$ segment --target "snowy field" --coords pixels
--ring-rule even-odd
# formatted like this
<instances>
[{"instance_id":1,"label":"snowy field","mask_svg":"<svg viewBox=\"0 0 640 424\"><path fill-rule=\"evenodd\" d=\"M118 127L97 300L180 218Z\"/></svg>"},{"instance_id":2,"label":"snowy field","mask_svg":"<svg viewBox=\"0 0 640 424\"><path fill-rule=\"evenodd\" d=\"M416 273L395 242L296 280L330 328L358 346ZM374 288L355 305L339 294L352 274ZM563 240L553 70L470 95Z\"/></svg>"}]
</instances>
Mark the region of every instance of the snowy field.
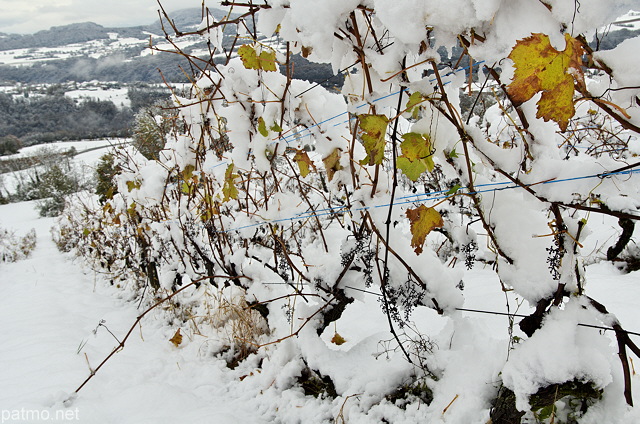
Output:
<instances>
[{"instance_id":1,"label":"snowy field","mask_svg":"<svg viewBox=\"0 0 640 424\"><path fill-rule=\"evenodd\" d=\"M93 89L85 89L73 90L65 92L65 96L75 99L82 100L89 100L110 101L120 109L131 106L131 102L128 96L129 88L111 89L95 88Z\"/></svg>"},{"instance_id":2,"label":"snowy field","mask_svg":"<svg viewBox=\"0 0 640 424\"><path fill-rule=\"evenodd\" d=\"M146 317L121 352L115 355L73 401L68 400L71 394L117 343L109 332L121 338L134 322L139 311L135 302L93 273L84 269L73 257L59 252L51 240L49 231L54 219L37 217L32 202L0 206L0 225L22 234L35 227L38 237L38 246L30 259L15 263L0 263L0 289L2 294L0 312L0 364L0 410L5 411L36 411L54 416L58 410L76 413L81 423L250 423L287 422L326 422L330 403L303 396L298 388L281 394L258 375L242 378L256 372L251 360L234 370L227 369L225 360L203 356L207 339L195 336L178 349L168 341L176 330L168 324L160 313ZM638 273L623 275L610 265L603 263L589 267L589 290L592 296L608 305L629 329L638 330L640 314L635 303L640 293ZM340 334L350 342L340 347L345 355L361 356L362 347L372 348L388 335L379 333L384 326L383 316L361 316L367 308L356 306L344 321L353 324L340 327ZM468 308L506 312L504 303L497 302L500 284L489 270L478 270L468 274L465 280ZM449 384L451 400L459 393L481 391L491 359L486 352L460 352L467 360ZM480 321L493 355L507 355L507 317L468 313L476 327ZM446 319L426 313L415 316L419 326L436 335L446 324ZM384 358L373 359L368 352L369 362L380 362L380 384L385 384L383 369L386 362ZM453 416L463 414L464 402L458 403L447 412ZM378 422L363 410L356 422ZM406 417L396 416L397 422L412 422L412 412ZM630 416L608 422L634 422ZM599 330L584 328L582 332L595 333ZM634 375L634 385L638 388L640 380ZM603 335L615 349L613 340Z\"/></svg>"},{"instance_id":3,"label":"snowy field","mask_svg":"<svg viewBox=\"0 0 640 424\"><path fill-rule=\"evenodd\" d=\"M79 152L81 152L92 149L101 148L107 149L112 146L129 142L128 138L124 140L118 139L102 139L98 140L86 140L57 142L30 146L22 148L17 154L4 156L1 159L11 159L15 158L36 155L41 149L49 149L62 152L74 148ZM102 153L96 158L94 154L89 157L83 157L83 159L90 161L96 161L104 153Z\"/></svg>"},{"instance_id":4,"label":"snowy field","mask_svg":"<svg viewBox=\"0 0 640 424\"><path fill-rule=\"evenodd\" d=\"M482 350L449 350L438 359L457 364L449 369L429 407L417 404L402 410L385 401L377 402L361 390L379 391L380 386L401 383L387 380L408 365L397 357L388 360L382 347L390 338L381 309L371 307L378 297L369 293L353 293L357 300L346 312L336 328L347 342L339 347L329 342L334 330L323 335L324 346L308 346L318 351L318 369L337 368L344 379L335 382L352 391L353 398L319 399L305 395L299 387L289 387L296 369L281 349L262 353L262 366L252 356L232 371L224 360L208 354L211 333L196 334L183 326L184 341L178 348L168 341L177 330L166 311L158 310L148 314L134 330L123 349L110 359L76 396L72 394L119 342L142 311L129 293L83 267L80 260L57 250L49 233L55 219L38 217L33 201L0 206L0 226L24 236L32 227L37 231L37 247L30 258L16 263L0 263L0 408L3 422L43 422L45 417L65 416L68 422L95 423L332 423L341 409L350 423L390 422L405 423L421 422L486 423L489 406L483 400L508 353L508 320L506 316L464 312L466 325L451 329L452 321L426 309L414 314L417 329L437 341L459 337L475 340ZM629 331L640 331L640 316L636 304L640 291L639 273L622 274L612 265L604 262L588 266L588 294L609 307ZM506 313L508 301L510 313L528 314L531 310L512 296L503 294L493 271L479 264L464 276L465 308ZM622 379L619 362L609 364L616 374L614 393L590 409L590 423L639 423L640 413L623 407ZM611 333L583 327L572 330L576 336L608 344L615 359L616 345ZM581 360L572 340L558 339L557 351L549 359ZM615 222L603 221L595 228L603 236L593 237L603 244L584 247L599 250L615 232ZM98 154L92 158L77 158L87 163L97 160ZM633 376L634 388L640 387L640 378ZM635 402L640 401L636 389Z\"/></svg>"},{"instance_id":5,"label":"snowy field","mask_svg":"<svg viewBox=\"0 0 640 424\"><path fill-rule=\"evenodd\" d=\"M92 58L97 59L120 51L123 49L138 46L142 48L148 44L148 39L124 38L120 38L116 35L108 40L92 40L88 42L71 44L64 46L6 50L0 52L0 64L16 66L25 66L38 62L67 59L71 58L88 56Z\"/></svg>"},{"instance_id":6,"label":"snowy field","mask_svg":"<svg viewBox=\"0 0 640 424\"><path fill-rule=\"evenodd\" d=\"M76 149L77 153L73 160L78 169L82 169L87 174L92 175L96 164L100 158L112 147L130 143L130 139L103 139L99 140L87 140L60 142L50 143L31 146L20 149L18 153L11 155L3 156L2 160L14 159L22 157L26 157L37 156L44 151L49 152L65 152L72 148ZM29 171L23 170L15 172L2 174L2 179L0 183L4 189L11 193L15 192L15 189L19 181L24 181Z\"/></svg>"}]
</instances>

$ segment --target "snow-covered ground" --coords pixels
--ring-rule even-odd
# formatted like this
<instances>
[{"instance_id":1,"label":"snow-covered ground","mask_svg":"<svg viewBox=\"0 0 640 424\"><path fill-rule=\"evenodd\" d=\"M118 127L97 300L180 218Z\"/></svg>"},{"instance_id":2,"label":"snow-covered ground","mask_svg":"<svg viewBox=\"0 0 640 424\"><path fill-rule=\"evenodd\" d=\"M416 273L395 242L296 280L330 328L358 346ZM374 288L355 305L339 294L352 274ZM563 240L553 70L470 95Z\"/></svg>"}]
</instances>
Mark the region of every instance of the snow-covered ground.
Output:
<instances>
[{"instance_id":1,"label":"snow-covered ground","mask_svg":"<svg viewBox=\"0 0 640 424\"><path fill-rule=\"evenodd\" d=\"M39 243L30 258L17 263L0 263L0 364L0 408L3 415L41 417L64 413L81 423L206 423L329 422L333 403L305 396L296 388L280 392L276 389L278 376L261 376L255 362L250 359L234 370L227 368L225 361L205 354L208 338L187 333L183 344L177 348L168 341L175 331L162 312L148 314L134 331L122 351L116 354L74 398L71 394L118 343L115 338L122 338L141 312L137 304L122 291L86 269L70 255L60 253L51 240L49 231L54 219L37 217L32 202L0 206L0 225L21 235L35 227ZM447 412L453 419L444 422L481 422L467 415L474 409L473 395L482 392L494 355L507 355L507 317L468 313L476 328L484 330L475 337L491 336L486 343L494 347L481 352L456 352L467 359L448 377L447 396L440 396L442 409L458 394L466 394L466 401L454 402ZM640 314L634 304L640 293L638 273L623 275L608 263L589 266L589 290L593 297L608 305L630 330L638 330ZM368 362L387 366L384 356L375 360L371 352L357 352L372 347L387 336L381 332L382 316L361 316L372 309L356 307L348 310L351 316L341 321L340 333L348 342L340 347L344 357L369 357ZM506 312L498 281L490 270L477 269L465 278L467 308ZM436 334L447 324L447 320L425 312L415 317L423 330ZM372 409L352 413L353 422L379 422L382 412ZM397 409L392 422L411 422L421 416L420 411L408 409L403 417ZM611 418L611 422L638 422L639 414ZM39 422L33 419L6 420L1 422ZM595 333L599 330L585 328L579 331ZM639 388L640 379L634 376L634 386ZM601 338L615 345L608 334ZM361 363L346 364L358 370ZM382 373L380 384L387 384ZM283 363L282 375L288 374Z\"/></svg>"},{"instance_id":2,"label":"snow-covered ground","mask_svg":"<svg viewBox=\"0 0 640 424\"><path fill-rule=\"evenodd\" d=\"M105 148L105 149L114 145L118 145L124 142L128 142L130 140L110 139L101 139L97 140L62 141L58 142L34 145L22 148L17 154L4 156L1 159L11 159L19 157L32 156L42 149L51 149L63 152L74 147L79 152L86 150L97 148ZM95 160L92 156L89 160Z\"/></svg>"},{"instance_id":3,"label":"snow-covered ground","mask_svg":"<svg viewBox=\"0 0 640 424\"><path fill-rule=\"evenodd\" d=\"M22 148L17 154L5 156L1 159L6 160L24 157L37 156L44 151L51 153L56 152L65 152L74 147L78 153L73 159L73 163L87 175L92 175L95 165L102 156L112 147L130 143L130 139L103 139L99 140L87 140L59 142L36 145ZM30 170L22 170L16 172L1 174L0 186L6 191L13 193L19 181L23 181Z\"/></svg>"},{"instance_id":4,"label":"snow-covered ground","mask_svg":"<svg viewBox=\"0 0 640 424\"><path fill-rule=\"evenodd\" d=\"M439 359L456 363L439 383L433 403L428 407L416 404L403 411L386 401L376 403L356 389L394 384L389 378L408 366L399 358L388 360L384 354L384 341L390 339L384 315L370 305L378 300L374 294L354 293L357 299L337 324L323 335L324 346L308 346L318 351L316 367L346 376L338 383L353 388L353 398L319 399L304 395L301 388L290 385L297 369L279 349L262 357L270 366L260 366L258 357L250 358L232 370L223 359L210 355L211 329L197 334L183 325L184 342L177 348L169 340L180 325L173 325L166 311L158 310L148 314L134 330L123 349L110 359L75 397L73 393L124 336L142 311L131 293L83 267L80 260L57 250L49 233L55 219L38 217L33 201L0 206L0 226L23 236L33 227L37 233L37 247L30 258L16 263L0 263L0 390L0 422L41 422L46 417L67 417L67 422L98 423L324 423L336 419L340 409L350 423L380 422L382 418L395 422L445 422L456 423L487 422L486 392L508 354L508 319L504 316L466 312L468 326L447 329L453 322L428 310L418 311L413 317L418 329L435 340L443 334L484 341L483 350L460 349L448 352ZM628 330L640 331L640 315L634 302L640 296L639 273L623 274L609 263L588 266L588 294L608 306ZM510 294L504 295L493 271L479 264L464 277L465 309L506 312L526 314L531 311ZM630 423L640 421L640 413L620 407L622 386L620 374L614 384L619 395L593 408L593 422L608 416L609 422ZM603 234L597 243L584 249L601 249L615 227L615 222L604 220L594 227ZM581 328L577 332L609 344L613 356L617 349L610 331L599 335L597 329ZM90 166L104 153L103 149L79 155L76 160ZM58 144L59 148L75 147L79 150L96 146L97 141ZM557 356L572 354L571 345L559 340ZM337 330L347 342L339 347L329 341ZM618 415L608 415L607 409L614 405ZM640 379L634 375L634 387L640 387Z\"/></svg>"},{"instance_id":5,"label":"snow-covered ground","mask_svg":"<svg viewBox=\"0 0 640 424\"><path fill-rule=\"evenodd\" d=\"M83 390L78 398L67 407L62 404L117 343L107 330L121 337L139 313L134 302L128 302L116 288L104 284L97 276L85 271L70 257L59 252L51 240L49 230L54 219L40 219L30 203L6 205L0 208L2 226L15 229L19 234L34 227L38 235L38 246L31 258L15 264L0 263L0 290L2 297L0 312L2 347L0 351L0 408L4 414L20 411L54 417L57 410L77 412L78 423L200 423L209 422L226 423L247 422L254 423L267 422L259 409L251 406L256 392L240 385L237 375L229 375L224 361L201 357L197 352L202 340L195 341L188 349L177 349L168 341L170 329L157 319L145 320L121 352ZM1 422L35 422L39 420L6 420Z\"/></svg>"},{"instance_id":6,"label":"snow-covered ground","mask_svg":"<svg viewBox=\"0 0 640 424\"><path fill-rule=\"evenodd\" d=\"M83 89L68 91L64 95L73 99L84 100L90 99L91 100L110 101L120 109L131 106L131 102L128 96L129 88L112 89L97 88L93 89Z\"/></svg>"}]
</instances>

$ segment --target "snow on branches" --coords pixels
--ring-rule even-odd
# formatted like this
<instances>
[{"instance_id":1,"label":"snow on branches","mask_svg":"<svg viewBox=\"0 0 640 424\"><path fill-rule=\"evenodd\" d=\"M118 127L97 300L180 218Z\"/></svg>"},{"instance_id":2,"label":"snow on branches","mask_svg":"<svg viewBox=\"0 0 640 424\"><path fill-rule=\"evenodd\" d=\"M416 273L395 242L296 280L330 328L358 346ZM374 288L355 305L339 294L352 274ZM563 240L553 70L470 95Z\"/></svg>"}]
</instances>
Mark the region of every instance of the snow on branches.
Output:
<instances>
[{"instance_id":1,"label":"snow on branches","mask_svg":"<svg viewBox=\"0 0 640 424\"><path fill-rule=\"evenodd\" d=\"M215 288L235 285L268 322L269 329L252 342L254 353L269 345L291 344L305 363L332 379L340 397L366 389L366 375L350 381L329 364L334 358L316 341L360 302L370 307L367 295L379 298L372 304L385 319L394 358L404 358L413 369L395 368L399 376L429 377L439 406L453 389L436 381L457 373L442 359L481 341L469 335L471 325L456 310L464 305L462 277L478 260L495 270L502 289L527 301L532 313L521 328L534 342L521 341L511 362L497 355L488 366L509 371L504 382L524 409L530 396L549 385L581 380L607 391L614 355L601 343L593 354L600 362L562 365L550 360L521 365L548 348L568 331L580 340L575 350L589 343L564 324L580 319L603 319L595 309L588 313L564 305L586 304L584 262L597 259L582 251L593 215L636 221L640 198L633 173L640 126L638 88L624 53L640 42L633 38L611 52L593 52L585 37L625 12L633 2L497 0L458 0L452 1L388 0L267 0L254 4L223 3L239 14L199 27L203 35L229 27L237 29L236 39L212 47L212 55L225 61L203 61L183 53L199 71L188 94L174 97L184 126L155 161L121 153L115 193L96 213L105 215L109 224L84 228L84 239L123 232L128 257L112 259L155 275L156 290L175 291L183 279L208 281ZM340 94L297 78L292 59L297 53L314 62L329 63L346 78ZM444 343L432 352L416 351L417 338L407 336L414 310L424 308L453 326L430 336ZM481 394L487 402L498 394L491 388ZM536 379L513 372L524 368Z\"/></svg>"}]
</instances>

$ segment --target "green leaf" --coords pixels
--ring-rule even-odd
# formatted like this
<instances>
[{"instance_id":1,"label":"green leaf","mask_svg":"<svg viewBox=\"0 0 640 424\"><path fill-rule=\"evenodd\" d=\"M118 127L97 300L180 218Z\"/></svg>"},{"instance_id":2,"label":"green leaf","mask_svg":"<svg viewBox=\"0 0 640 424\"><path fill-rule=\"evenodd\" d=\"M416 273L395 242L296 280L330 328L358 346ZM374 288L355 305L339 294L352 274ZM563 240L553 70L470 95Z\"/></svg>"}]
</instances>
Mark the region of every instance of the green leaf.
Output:
<instances>
[{"instance_id":1,"label":"green leaf","mask_svg":"<svg viewBox=\"0 0 640 424\"><path fill-rule=\"evenodd\" d=\"M367 153L367 157L361 161L361 164L374 165L381 165L384 158L385 141L387 127L389 122L388 118L384 115L361 115L359 122L360 129L365 133L362 136L364 146Z\"/></svg>"},{"instance_id":2,"label":"green leaf","mask_svg":"<svg viewBox=\"0 0 640 424\"><path fill-rule=\"evenodd\" d=\"M457 153L455 147L449 154L448 156L451 158L457 158L460 156Z\"/></svg>"},{"instance_id":3,"label":"green leaf","mask_svg":"<svg viewBox=\"0 0 640 424\"><path fill-rule=\"evenodd\" d=\"M458 192L462 187L458 184L455 185L455 186L450 189L450 190L446 192L446 195L452 195Z\"/></svg>"},{"instance_id":4,"label":"green leaf","mask_svg":"<svg viewBox=\"0 0 640 424\"><path fill-rule=\"evenodd\" d=\"M193 164L187 164L181 174L183 182L181 185L181 190L184 194L191 195L195 189L198 179L196 175L194 175L195 167Z\"/></svg>"},{"instance_id":5,"label":"green leaf","mask_svg":"<svg viewBox=\"0 0 640 424\"><path fill-rule=\"evenodd\" d=\"M312 169L315 170L315 166L309 157L306 151L302 150L297 150L295 155L293 159L298 165L300 171L300 175L304 178L310 173Z\"/></svg>"},{"instance_id":6,"label":"green leaf","mask_svg":"<svg viewBox=\"0 0 640 424\"><path fill-rule=\"evenodd\" d=\"M417 181L420 176L427 170L427 166L421 161L417 161L413 162L403 156L397 157L396 165L398 169L402 170L405 175L413 182Z\"/></svg>"},{"instance_id":7,"label":"green leaf","mask_svg":"<svg viewBox=\"0 0 640 424\"><path fill-rule=\"evenodd\" d=\"M283 130L275 121L274 124L269 128L274 132L280 133L284 131Z\"/></svg>"},{"instance_id":8,"label":"green leaf","mask_svg":"<svg viewBox=\"0 0 640 424\"><path fill-rule=\"evenodd\" d=\"M261 116L258 120L258 131L262 136L267 137L268 137L268 131L264 120Z\"/></svg>"},{"instance_id":9,"label":"green leaf","mask_svg":"<svg viewBox=\"0 0 640 424\"><path fill-rule=\"evenodd\" d=\"M233 173L234 164L230 164L227 168L225 173L225 177L224 184L222 192L224 196L223 201L224 203L231 199L237 199L239 192L234 183L234 180L239 176Z\"/></svg>"},{"instance_id":10,"label":"green leaf","mask_svg":"<svg viewBox=\"0 0 640 424\"><path fill-rule=\"evenodd\" d=\"M400 145L403 155L398 157L396 165L409 179L415 182L419 178L421 174L427 171L432 172L435 166L432 156L433 152L429 135L416 133L407 133L402 136L404 140Z\"/></svg>"},{"instance_id":11,"label":"green leaf","mask_svg":"<svg viewBox=\"0 0 640 424\"><path fill-rule=\"evenodd\" d=\"M412 114L412 118L417 119L419 116L419 112L420 110L419 105L426 99L418 92L414 92L410 96L405 109Z\"/></svg>"},{"instance_id":12,"label":"green leaf","mask_svg":"<svg viewBox=\"0 0 640 424\"><path fill-rule=\"evenodd\" d=\"M539 420L545 420L549 418L554 414L555 414L555 404L550 404L552 405L547 405L541 408L536 412L534 412L534 413Z\"/></svg>"}]
</instances>

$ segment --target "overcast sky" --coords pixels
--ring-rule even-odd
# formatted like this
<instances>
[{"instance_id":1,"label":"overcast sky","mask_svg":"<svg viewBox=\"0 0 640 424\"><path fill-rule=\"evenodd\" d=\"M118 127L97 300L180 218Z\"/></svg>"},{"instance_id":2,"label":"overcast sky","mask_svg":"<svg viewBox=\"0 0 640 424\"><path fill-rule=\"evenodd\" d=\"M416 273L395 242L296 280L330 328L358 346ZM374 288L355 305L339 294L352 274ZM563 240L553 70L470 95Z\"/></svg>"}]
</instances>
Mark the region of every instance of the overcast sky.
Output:
<instances>
[{"instance_id":1,"label":"overcast sky","mask_svg":"<svg viewBox=\"0 0 640 424\"><path fill-rule=\"evenodd\" d=\"M47 29L53 26L58 26L73 23L90 21L108 27L144 25L153 23L157 18L158 5L156 0L0 0L0 32L25 34ZM167 12L181 9L202 6L202 0L160 0ZM211 8L219 2L214 0L206 0L205 4Z\"/></svg>"}]
</instances>

